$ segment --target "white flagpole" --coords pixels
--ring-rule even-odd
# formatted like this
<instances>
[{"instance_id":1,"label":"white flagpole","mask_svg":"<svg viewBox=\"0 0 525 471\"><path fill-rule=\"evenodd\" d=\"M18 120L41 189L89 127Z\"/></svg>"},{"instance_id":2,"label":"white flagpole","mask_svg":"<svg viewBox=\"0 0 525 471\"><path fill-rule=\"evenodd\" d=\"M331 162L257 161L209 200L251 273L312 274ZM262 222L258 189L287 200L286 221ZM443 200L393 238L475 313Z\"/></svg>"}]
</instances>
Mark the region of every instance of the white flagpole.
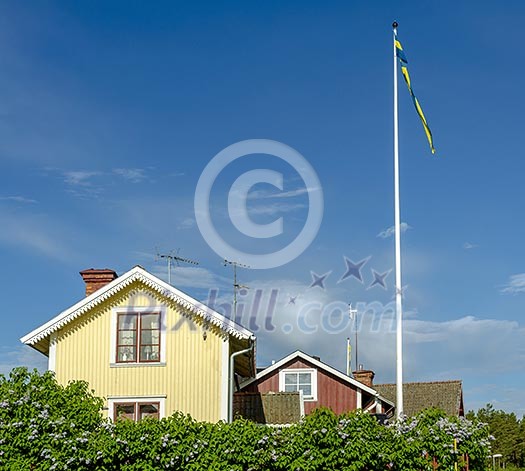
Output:
<instances>
[{"instance_id":1,"label":"white flagpole","mask_svg":"<svg viewBox=\"0 0 525 471\"><path fill-rule=\"evenodd\" d=\"M393 22L393 35L394 39L393 50L394 82L394 171L395 211L395 245L396 299L396 414L399 419L403 414L403 362L402 349L403 345L402 338L402 290L401 267L401 251L400 210L399 169L398 128L398 87L397 72L398 68L395 41L397 33L397 22Z\"/></svg>"}]
</instances>

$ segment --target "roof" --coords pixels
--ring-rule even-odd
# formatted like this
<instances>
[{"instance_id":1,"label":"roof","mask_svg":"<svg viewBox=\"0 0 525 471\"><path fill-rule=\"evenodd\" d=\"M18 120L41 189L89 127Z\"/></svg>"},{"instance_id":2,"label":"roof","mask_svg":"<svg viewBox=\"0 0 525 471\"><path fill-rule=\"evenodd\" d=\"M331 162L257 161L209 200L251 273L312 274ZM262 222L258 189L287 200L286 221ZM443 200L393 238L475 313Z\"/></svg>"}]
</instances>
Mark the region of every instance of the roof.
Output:
<instances>
[{"instance_id":1,"label":"roof","mask_svg":"<svg viewBox=\"0 0 525 471\"><path fill-rule=\"evenodd\" d=\"M252 332L174 287L148 272L140 266L136 266L130 270L62 312L46 323L26 335L20 339L22 343L33 346L49 337L50 335L104 302L119 292L136 282L140 282L152 290L183 307L195 315L217 327L226 333L240 340L256 340Z\"/></svg>"},{"instance_id":2,"label":"roof","mask_svg":"<svg viewBox=\"0 0 525 471\"><path fill-rule=\"evenodd\" d=\"M241 389L267 376L273 372L278 371L282 366L295 359L299 358L308 362L317 368L333 375L340 379L347 384L352 385L378 398L382 401L394 406L394 402L387 397L383 397L377 390L373 389L343 373L332 367L301 351L297 350L265 369L257 373L255 377L241 384Z\"/></svg>"},{"instance_id":3,"label":"roof","mask_svg":"<svg viewBox=\"0 0 525 471\"><path fill-rule=\"evenodd\" d=\"M407 383L403 384L403 391L404 413L408 416L412 416L417 414L423 410L429 408L438 408L444 411L449 415L463 415L463 405L462 382L459 380L448 380L450 381L419 382ZM378 384L373 386L381 394L395 403L396 399L396 384Z\"/></svg>"}]
</instances>

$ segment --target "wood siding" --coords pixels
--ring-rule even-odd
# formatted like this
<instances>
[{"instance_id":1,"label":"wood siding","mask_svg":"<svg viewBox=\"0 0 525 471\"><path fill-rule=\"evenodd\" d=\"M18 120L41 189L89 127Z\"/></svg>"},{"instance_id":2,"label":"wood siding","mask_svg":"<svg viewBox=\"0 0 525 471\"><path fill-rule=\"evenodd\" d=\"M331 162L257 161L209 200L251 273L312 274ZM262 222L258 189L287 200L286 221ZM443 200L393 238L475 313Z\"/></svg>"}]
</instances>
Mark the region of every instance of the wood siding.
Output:
<instances>
[{"instance_id":1,"label":"wood siding","mask_svg":"<svg viewBox=\"0 0 525 471\"><path fill-rule=\"evenodd\" d=\"M205 341L203 337L203 326L189 319L179 305L170 302L136 282L134 285L60 330L56 337L56 358L55 369L57 380L64 384L71 380L86 380L97 395L105 398L117 396L130 396L141 397L166 395L166 416L179 410L192 415L195 419L214 422L221 419L221 401L226 401L221 385L224 380L223 344L227 340L217 328L208 328ZM165 319L166 333L164 338L166 350L165 365L115 365L114 353L111 347L113 343L112 318L115 308L132 307L156 307L165 306Z\"/></svg>"},{"instance_id":2,"label":"wood siding","mask_svg":"<svg viewBox=\"0 0 525 471\"><path fill-rule=\"evenodd\" d=\"M337 414L357 409L357 387L344 383L341 379L325 371L316 368L308 362L299 359L295 359L284 365L281 369L310 368L317 369L317 401L304 401L304 411L306 415L316 408L321 407L327 407L333 410ZM245 390L249 392L258 392L263 393L279 391L279 371L275 371L268 376L247 386Z\"/></svg>"}]
</instances>

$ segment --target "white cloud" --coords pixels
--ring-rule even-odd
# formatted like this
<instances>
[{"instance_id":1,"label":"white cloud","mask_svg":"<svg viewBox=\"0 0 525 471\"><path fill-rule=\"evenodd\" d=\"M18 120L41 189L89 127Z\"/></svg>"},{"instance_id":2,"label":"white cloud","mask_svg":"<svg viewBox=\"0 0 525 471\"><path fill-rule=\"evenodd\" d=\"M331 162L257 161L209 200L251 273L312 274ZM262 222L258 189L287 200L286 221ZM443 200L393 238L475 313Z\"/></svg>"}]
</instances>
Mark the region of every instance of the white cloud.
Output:
<instances>
[{"instance_id":1,"label":"white cloud","mask_svg":"<svg viewBox=\"0 0 525 471\"><path fill-rule=\"evenodd\" d=\"M4 346L0 347L0 373L7 376L12 369L19 366L25 366L30 370L35 368L42 372L47 369L48 360L47 357L33 349L25 345L21 345L17 346Z\"/></svg>"},{"instance_id":2,"label":"white cloud","mask_svg":"<svg viewBox=\"0 0 525 471\"><path fill-rule=\"evenodd\" d=\"M396 227L392 226L382 231L378 234L377 233L377 237L385 239L388 238L392 237L395 233L395 228ZM406 223L407 222L402 222L400 225L401 233L403 233L410 229L412 229L413 228Z\"/></svg>"},{"instance_id":3,"label":"white cloud","mask_svg":"<svg viewBox=\"0 0 525 471\"><path fill-rule=\"evenodd\" d=\"M140 168L113 168L113 173L133 183L139 183L146 179L145 170Z\"/></svg>"},{"instance_id":4,"label":"white cloud","mask_svg":"<svg viewBox=\"0 0 525 471\"><path fill-rule=\"evenodd\" d=\"M28 198L21 196L0 196L0 201L9 201L18 203L29 204L33 204L38 202L34 199Z\"/></svg>"},{"instance_id":5,"label":"white cloud","mask_svg":"<svg viewBox=\"0 0 525 471\"><path fill-rule=\"evenodd\" d=\"M273 215L286 212L293 212L308 207L304 204L295 204L277 203L267 205L263 205L251 206L248 208L248 212L253 215Z\"/></svg>"},{"instance_id":6,"label":"white cloud","mask_svg":"<svg viewBox=\"0 0 525 471\"><path fill-rule=\"evenodd\" d=\"M298 189L282 192L277 191L261 190L253 191L248 194L248 199L271 198L290 198L314 192L320 190L320 188L298 188Z\"/></svg>"},{"instance_id":7,"label":"white cloud","mask_svg":"<svg viewBox=\"0 0 525 471\"><path fill-rule=\"evenodd\" d=\"M100 172L95 171L78 170L74 171L63 171L64 182L71 186L91 186L92 182L90 181L92 177L100 175Z\"/></svg>"},{"instance_id":8,"label":"white cloud","mask_svg":"<svg viewBox=\"0 0 525 471\"><path fill-rule=\"evenodd\" d=\"M466 250L469 250L480 247L478 246L480 245L469 243L471 242L465 242L462 247Z\"/></svg>"},{"instance_id":9,"label":"white cloud","mask_svg":"<svg viewBox=\"0 0 525 471\"><path fill-rule=\"evenodd\" d=\"M194 218L190 217L184 219L178 224L177 229L182 230L187 230L193 228L196 224L196 222Z\"/></svg>"},{"instance_id":10,"label":"white cloud","mask_svg":"<svg viewBox=\"0 0 525 471\"><path fill-rule=\"evenodd\" d=\"M508 282L500 289L500 293L505 294L516 294L525 292L525 273L521 273L510 276Z\"/></svg>"},{"instance_id":11,"label":"white cloud","mask_svg":"<svg viewBox=\"0 0 525 471\"><path fill-rule=\"evenodd\" d=\"M136 184L142 182L147 178L145 169L137 168L115 168L110 171L80 170L57 170L61 173L64 183L68 186L68 191L76 196L83 198L98 198L104 191L112 183L111 176L116 176L127 182ZM47 168L47 170L54 171L58 171L54 168Z\"/></svg>"}]
</instances>

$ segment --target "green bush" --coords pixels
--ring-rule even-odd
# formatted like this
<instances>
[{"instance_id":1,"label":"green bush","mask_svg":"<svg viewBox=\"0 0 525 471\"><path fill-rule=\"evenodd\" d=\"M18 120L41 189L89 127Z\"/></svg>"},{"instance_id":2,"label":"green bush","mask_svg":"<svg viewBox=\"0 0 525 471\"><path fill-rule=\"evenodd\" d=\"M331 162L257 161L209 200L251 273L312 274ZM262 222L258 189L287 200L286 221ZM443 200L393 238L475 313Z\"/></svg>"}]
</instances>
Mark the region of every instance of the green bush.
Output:
<instances>
[{"instance_id":1,"label":"green bush","mask_svg":"<svg viewBox=\"0 0 525 471\"><path fill-rule=\"evenodd\" d=\"M123 420L114 424L101 416L103 401L94 396L85 382L73 382L64 387L57 383L52 373L41 374L17 367L8 378L0 377L0 470L101 470L144 471L164 469L179 470L243 471L282 470L320 471L333 470L415 470L432 469L432 457L436 457L441 469L449 469L456 462L460 463L463 454L468 452L471 470L483 470L489 450L488 430L484 425L464 419L447 417L441 411L429 410L415 418L398 421L383 427L369 414L357 412L337 416L327 409L317 409L299 424L278 428L258 425L241 419L229 425L222 422L215 424L197 422L188 416L178 413L162 420L146 419L137 423Z\"/></svg>"}]
</instances>

